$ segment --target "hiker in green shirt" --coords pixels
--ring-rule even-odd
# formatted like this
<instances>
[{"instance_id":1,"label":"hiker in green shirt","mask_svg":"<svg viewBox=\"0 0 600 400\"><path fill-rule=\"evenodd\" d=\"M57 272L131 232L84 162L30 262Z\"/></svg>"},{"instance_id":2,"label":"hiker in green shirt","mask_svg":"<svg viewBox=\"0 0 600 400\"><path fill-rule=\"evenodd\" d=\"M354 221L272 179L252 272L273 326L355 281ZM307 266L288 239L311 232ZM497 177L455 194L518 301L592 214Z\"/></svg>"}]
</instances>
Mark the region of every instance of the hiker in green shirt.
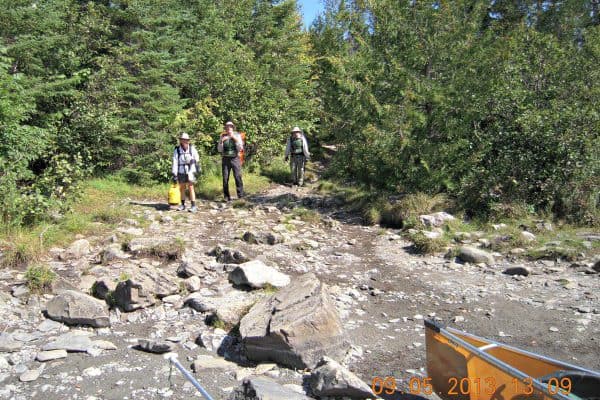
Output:
<instances>
[{"instance_id":1,"label":"hiker in green shirt","mask_svg":"<svg viewBox=\"0 0 600 400\"><path fill-rule=\"evenodd\" d=\"M310 158L307 141L303 133L299 127L294 127L287 141L285 153L285 162L291 157L290 164L293 185L303 186L304 178L304 170L306 161Z\"/></svg>"},{"instance_id":2,"label":"hiker in green shirt","mask_svg":"<svg viewBox=\"0 0 600 400\"><path fill-rule=\"evenodd\" d=\"M243 151L243 139L240 133L235 131L235 126L231 121L227 121L224 127L225 131L221 135L217 147L218 151L222 156L222 168L223 190L225 201L231 201L228 184L231 171L233 171L236 187L237 197L241 199L244 195L242 175L242 162L239 153Z\"/></svg>"}]
</instances>

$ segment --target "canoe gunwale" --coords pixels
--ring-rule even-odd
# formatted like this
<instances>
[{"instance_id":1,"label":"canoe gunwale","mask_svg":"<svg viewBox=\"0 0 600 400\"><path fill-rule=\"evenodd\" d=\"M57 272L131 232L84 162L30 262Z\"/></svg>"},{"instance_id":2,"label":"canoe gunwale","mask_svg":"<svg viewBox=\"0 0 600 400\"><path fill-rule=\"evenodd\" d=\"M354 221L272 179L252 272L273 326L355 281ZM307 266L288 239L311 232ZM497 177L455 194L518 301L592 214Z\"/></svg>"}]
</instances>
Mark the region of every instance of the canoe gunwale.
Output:
<instances>
[{"instance_id":1,"label":"canoe gunwale","mask_svg":"<svg viewBox=\"0 0 600 400\"><path fill-rule=\"evenodd\" d=\"M478 357L497 368L510 375L522 380L526 379L530 379L534 388L550 398L557 400L572 400L572 397L566 396L559 392L555 394L548 393L548 385L538 380L539 377L533 377L526 374L520 370L489 354L485 351L456 335L459 335L483 342L487 344L492 344L506 349L515 352L555 364L566 370L570 370L577 371L600 377L600 373L580 367L511 346L449 327L445 328L433 321L429 320L424 321L426 327L443 336L448 340L456 344L465 348Z\"/></svg>"}]
</instances>

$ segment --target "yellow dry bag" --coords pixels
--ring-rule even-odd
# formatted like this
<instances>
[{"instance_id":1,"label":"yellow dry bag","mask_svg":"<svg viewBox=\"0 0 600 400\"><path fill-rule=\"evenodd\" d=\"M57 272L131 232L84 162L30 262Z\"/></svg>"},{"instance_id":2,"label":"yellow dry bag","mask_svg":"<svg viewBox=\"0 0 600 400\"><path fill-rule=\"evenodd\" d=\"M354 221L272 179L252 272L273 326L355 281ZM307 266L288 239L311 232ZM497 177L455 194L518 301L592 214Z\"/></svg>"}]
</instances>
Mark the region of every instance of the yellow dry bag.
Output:
<instances>
[{"instance_id":1,"label":"yellow dry bag","mask_svg":"<svg viewBox=\"0 0 600 400\"><path fill-rule=\"evenodd\" d=\"M181 197L179 188L177 184L173 183L170 188L168 192L168 201L170 205L179 205L181 201Z\"/></svg>"}]
</instances>

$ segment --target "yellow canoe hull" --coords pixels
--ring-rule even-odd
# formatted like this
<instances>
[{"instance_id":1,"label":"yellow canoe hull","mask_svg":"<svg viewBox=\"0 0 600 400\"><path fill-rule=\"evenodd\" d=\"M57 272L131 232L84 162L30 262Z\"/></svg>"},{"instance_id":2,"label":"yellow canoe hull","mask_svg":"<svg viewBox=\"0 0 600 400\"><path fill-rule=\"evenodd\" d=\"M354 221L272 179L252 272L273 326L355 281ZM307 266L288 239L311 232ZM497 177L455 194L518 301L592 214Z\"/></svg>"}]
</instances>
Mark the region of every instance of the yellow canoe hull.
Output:
<instances>
[{"instance_id":1,"label":"yellow canoe hull","mask_svg":"<svg viewBox=\"0 0 600 400\"><path fill-rule=\"evenodd\" d=\"M449 328L444 328L430 321L426 321L427 371L435 392L444 400L564 400L582 399L574 394L576 384L581 382L579 375L585 375L587 382L600 380L600 373L568 364L463 332ZM560 371L567 371L571 374L578 374L577 379ZM597 393L600 395L600 385Z\"/></svg>"}]
</instances>

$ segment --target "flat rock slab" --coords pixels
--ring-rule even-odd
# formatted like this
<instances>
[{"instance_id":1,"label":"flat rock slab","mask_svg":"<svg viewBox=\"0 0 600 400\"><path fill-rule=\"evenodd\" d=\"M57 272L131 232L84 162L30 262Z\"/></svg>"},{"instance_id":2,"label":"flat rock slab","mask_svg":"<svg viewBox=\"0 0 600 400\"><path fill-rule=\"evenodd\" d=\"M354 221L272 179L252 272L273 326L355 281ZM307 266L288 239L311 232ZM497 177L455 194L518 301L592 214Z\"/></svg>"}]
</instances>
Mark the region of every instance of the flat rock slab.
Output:
<instances>
[{"instance_id":1,"label":"flat rock slab","mask_svg":"<svg viewBox=\"0 0 600 400\"><path fill-rule=\"evenodd\" d=\"M37 361L44 362L59 359L68 357L67 356L67 351L62 349L57 350L43 351L37 353L36 358Z\"/></svg>"},{"instance_id":2,"label":"flat rock slab","mask_svg":"<svg viewBox=\"0 0 600 400\"><path fill-rule=\"evenodd\" d=\"M235 285L249 286L250 288L257 289L263 288L269 285L278 288L287 286L290 282L290 277L287 275L280 272L273 268L266 265L261 260L254 260L252 261L241 264L229 274L229 280Z\"/></svg>"},{"instance_id":3,"label":"flat rock slab","mask_svg":"<svg viewBox=\"0 0 600 400\"><path fill-rule=\"evenodd\" d=\"M41 374L43 370L43 364L42 367L41 367L37 369L29 370L25 372L19 376L19 380L22 382L31 382L37 380Z\"/></svg>"},{"instance_id":4,"label":"flat rock slab","mask_svg":"<svg viewBox=\"0 0 600 400\"><path fill-rule=\"evenodd\" d=\"M173 351L173 345L172 343L156 341L147 339L139 339L137 349L150 353L161 354Z\"/></svg>"},{"instance_id":5,"label":"flat rock slab","mask_svg":"<svg viewBox=\"0 0 600 400\"><path fill-rule=\"evenodd\" d=\"M22 346L22 343L14 339L11 334L1 333L0 334L0 352L15 352L20 350Z\"/></svg>"},{"instance_id":6,"label":"flat rock slab","mask_svg":"<svg viewBox=\"0 0 600 400\"><path fill-rule=\"evenodd\" d=\"M46 312L48 317L56 321L62 322L71 325L86 325L98 328L102 327L106 327L110 325L108 309L106 303L80 292L72 290L65 290L51 300L46 305Z\"/></svg>"},{"instance_id":7,"label":"flat rock slab","mask_svg":"<svg viewBox=\"0 0 600 400\"><path fill-rule=\"evenodd\" d=\"M354 399L366 399L375 397L368 385L354 374L334 360L324 357L319 363L313 372L310 379L310 383L313 394L319 397L348 397Z\"/></svg>"},{"instance_id":8,"label":"flat rock slab","mask_svg":"<svg viewBox=\"0 0 600 400\"><path fill-rule=\"evenodd\" d=\"M325 287L314 274L310 273L299 277L289 285L278 292L254 305L250 311L240 322L240 332L246 351L247 358L256 361L271 361L296 369L314 368L323 356L327 355L335 359L340 359L349 345L345 338L343 327L338 311L333 304Z\"/></svg>"},{"instance_id":9,"label":"flat rock slab","mask_svg":"<svg viewBox=\"0 0 600 400\"><path fill-rule=\"evenodd\" d=\"M305 395L296 392L289 388L283 386L271 379L264 377L251 377L245 379L240 387L236 388L229 397L229 400L311 400L311 398Z\"/></svg>"},{"instance_id":10,"label":"flat rock slab","mask_svg":"<svg viewBox=\"0 0 600 400\"><path fill-rule=\"evenodd\" d=\"M94 346L92 341L87 333L83 332L70 332L60 336L55 340L43 346L42 350L46 351L53 350L65 350L69 352L86 352L90 348Z\"/></svg>"},{"instance_id":11,"label":"flat rock slab","mask_svg":"<svg viewBox=\"0 0 600 400\"><path fill-rule=\"evenodd\" d=\"M226 360L222 358L218 358L210 356L204 355L199 355L193 363L191 368L196 372L203 370L212 369L231 370L235 370L238 368L236 364L232 362Z\"/></svg>"},{"instance_id":12,"label":"flat rock slab","mask_svg":"<svg viewBox=\"0 0 600 400\"><path fill-rule=\"evenodd\" d=\"M56 321L50 320L51 319L47 319L43 321L37 326L37 330L41 332L46 333L59 330L63 328L67 329L64 325Z\"/></svg>"}]
</instances>

